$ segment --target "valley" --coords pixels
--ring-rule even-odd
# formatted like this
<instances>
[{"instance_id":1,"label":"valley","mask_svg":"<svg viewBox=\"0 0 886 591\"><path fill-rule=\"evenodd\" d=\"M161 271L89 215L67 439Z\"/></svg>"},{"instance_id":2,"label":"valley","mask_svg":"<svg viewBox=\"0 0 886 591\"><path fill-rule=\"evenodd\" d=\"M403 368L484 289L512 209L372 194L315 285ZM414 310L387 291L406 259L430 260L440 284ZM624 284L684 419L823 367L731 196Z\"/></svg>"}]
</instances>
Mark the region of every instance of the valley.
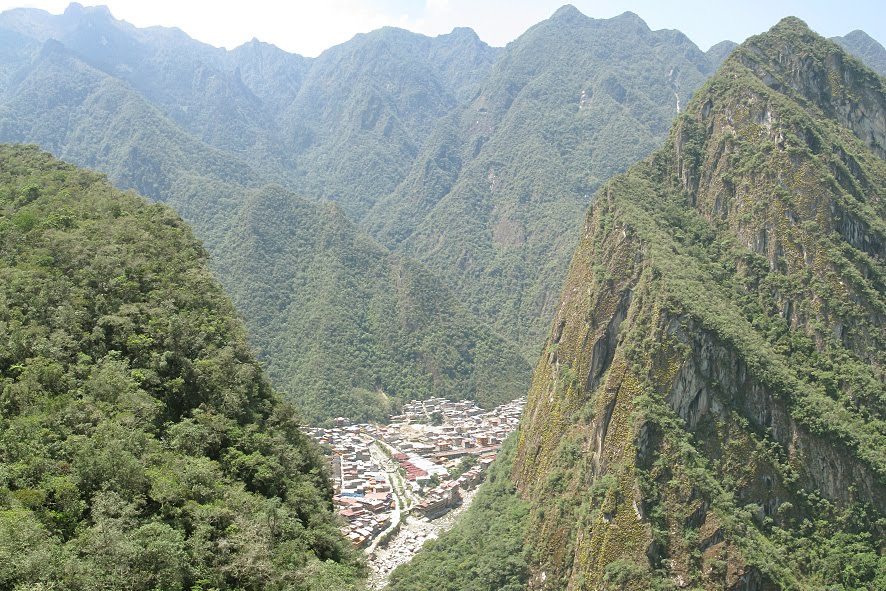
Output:
<instances>
[{"instance_id":1,"label":"valley","mask_svg":"<svg viewBox=\"0 0 886 591\"><path fill-rule=\"evenodd\" d=\"M437 539L440 535L448 531L457 523L459 518L469 509L477 493L475 489L464 493L462 504L440 517L431 521L411 516L406 517L399 533L382 547L378 547L370 556L370 573L367 586L369 590L379 590L387 587L390 575L397 567L406 564L421 551L426 542Z\"/></svg>"},{"instance_id":2,"label":"valley","mask_svg":"<svg viewBox=\"0 0 886 591\"><path fill-rule=\"evenodd\" d=\"M0 13L0 591L737 591L882 591L886 583L886 50L878 41L886 15L872 3L800 4L792 17L777 3L703 12L675 4L647 22L684 22L705 44L677 29L656 29L630 10L602 18L592 4L552 6L496 46L462 23L434 36L392 26L370 29L371 13L362 12L361 32L309 58L258 40L218 48L171 26L134 26L112 7L71 4L58 14L35 8L41 1ZM404 3L398 23L425 31L448 18L487 19L486 8L453 2ZM529 6L502 7L493 25L512 28ZM272 9L280 22L306 9L295 3ZM340 27L355 15L345 2L327 26ZM381 14L390 4L364 0Z\"/></svg>"},{"instance_id":3,"label":"valley","mask_svg":"<svg viewBox=\"0 0 886 591\"><path fill-rule=\"evenodd\" d=\"M440 398L405 403L402 414L392 416L387 424L351 424L343 417L336 418L334 428L313 428L306 430L320 445L327 448L335 494L332 501L346 526L341 531L355 547L365 549L372 570L380 577L415 554L429 537L434 537L454 522L453 516L441 521L448 513L459 514L469 507L475 490L482 482L504 439L516 429L525 400L515 400L487 412L469 401L453 402Z\"/></svg>"}]
</instances>

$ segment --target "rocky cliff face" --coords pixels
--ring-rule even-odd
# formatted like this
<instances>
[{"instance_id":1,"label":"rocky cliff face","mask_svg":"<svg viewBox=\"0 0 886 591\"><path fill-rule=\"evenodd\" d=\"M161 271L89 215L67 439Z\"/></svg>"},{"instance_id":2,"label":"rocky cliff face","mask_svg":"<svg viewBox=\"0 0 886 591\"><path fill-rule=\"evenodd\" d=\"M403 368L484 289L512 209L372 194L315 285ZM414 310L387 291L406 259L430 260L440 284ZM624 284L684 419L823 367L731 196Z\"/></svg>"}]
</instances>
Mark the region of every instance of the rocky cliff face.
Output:
<instances>
[{"instance_id":1,"label":"rocky cliff face","mask_svg":"<svg viewBox=\"0 0 886 591\"><path fill-rule=\"evenodd\" d=\"M521 430L514 477L523 495L533 502L529 542L534 560L533 589L623 589L678 588L735 589L877 588L885 583L882 557L886 503L886 457L883 434L886 411L886 183L883 80L795 19L788 19L738 48L676 121L668 143L652 157L606 185L593 200L544 354L538 362Z\"/></svg>"}]
</instances>

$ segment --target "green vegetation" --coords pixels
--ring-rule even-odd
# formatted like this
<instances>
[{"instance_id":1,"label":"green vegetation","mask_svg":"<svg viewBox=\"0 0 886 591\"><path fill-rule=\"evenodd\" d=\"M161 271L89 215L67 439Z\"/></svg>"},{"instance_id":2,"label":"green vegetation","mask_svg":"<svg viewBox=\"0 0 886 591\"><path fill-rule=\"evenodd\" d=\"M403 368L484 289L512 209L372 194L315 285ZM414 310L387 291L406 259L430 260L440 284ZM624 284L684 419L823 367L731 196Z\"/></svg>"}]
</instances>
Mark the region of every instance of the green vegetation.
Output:
<instances>
[{"instance_id":1,"label":"green vegetation","mask_svg":"<svg viewBox=\"0 0 886 591\"><path fill-rule=\"evenodd\" d=\"M522 426L513 476L531 504L527 543L534 572L546 572L548 589L612 589L734 588L752 581L758 588L872 590L886 585L883 541L886 537L886 313L886 211L882 193L886 183L881 134L844 115L863 101L877 118L886 110L884 81L793 17L737 48L677 120L663 149L603 186L593 202L565 287L561 307L531 386L526 420Z\"/></svg>"},{"instance_id":2,"label":"green vegetation","mask_svg":"<svg viewBox=\"0 0 886 591\"><path fill-rule=\"evenodd\" d=\"M468 307L518 346L528 360L536 357L555 307L569 260L579 236L581 219L592 195L606 179L647 155L664 141L674 116L714 68L705 55L684 36L673 31L650 31L638 16L628 13L609 20L592 20L568 5L509 44L481 83L477 97L444 119L419 153L409 174L394 192L379 201L362 223L385 244L416 258L448 283Z\"/></svg>"},{"instance_id":3,"label":"green vegetation","mask_svg":"<svg viewBox=\"0 0 886 591\"><path fill-rule=\"evenodd\" d=\"M607 179L663 142L672 117L730 49L728 42L703 55L687 38L673 31L650 31L635 14L594 21L567 6L501 51L488 47L466 28L433 39L389 27L357 38L310 60L255 41L229 52L209 47L167 28L137 29L113 18L106 9L71 6L62 16L24 9L0 18L0 141L36 143L64 159L105 172L116 184L172 206L191 225L212 256L209 262L245 320L250 340L276 385L315 421L341 414L357 419L382 417L403 398L433 395L475 399L486 406L522 394L547 321L552 314L589 196ZM335 201L342 209L291 195Z\"/></svg>"},{"instance_id":4,"label":"green vegetation","mask_svg":"<svg viewBox=\"0 0 886 591\"><path fill-rule=\"evenodd\" d=\"M239 311L244 317L272 380L299 402L299 407L313 422L336 416L383 421L407 399L434 396L474 399L487 409L522 395L529 378L529 367L514 347L466 312L451 293L437 279L414 262L392 254L356 229L337 206L312 203L271 187L248 197L237 224L219 245L218 250L227 254L216 266Z\"/></svg>"},{"instance_id":5,"label":"green vegetation","mask_svg":"<svg viewBox=\"0 0 886 591\"><path fill-rule=\"evenodd\" d=\"M719 76L686 101L733 47L723 43L704 54L677 31L652 32L633 14L598 22L567 6L502 50L493 50L465 29L432 39L389 28L362 36L311 61L256 42L230 52L204 46L171 29L136 30L101 10L73 6L61 17L28 10L0 19L0 140L33 142L172 207L194 226L274 382L316 422L335 415L381 419L406 397L471 397L487 407L520 394L547 318L554 314L568 256L581 233L556 323L535 375L529 408L539 420L522 428L513 472L529 502L519 501L506 475L512 452L503 455L467 520L395 576L394 588L519 589L533 568L546 573L546 587L603 588L735 587L739 582L788 588L875 589L883 587L886 385L886 226L882 80L793 18L732 52ZM58 163L30 148L1 148L0 201L0 589L328 589L353 587L361 566L335 530L322 463L252 358L230 304L205 269L206 255L171 211L111 190L100 177ZM872 65L883 48L854 32L842 40ZM662 151L612 182L606 180L664 141ZM289 191L337 202L306 201ZM577 225L591 202L584 233Z\"/></svg>"},{"instance_id":6,"label":"green vegetation","mask_svg":"<svg viewBox=\"0 0 886 591\"><path fill-rule=\"evenodd\" d=\"M101 11L88 9L58 17L74 27L91 22L89 32L51 42L39 54L7 55L18 60L19 74L0 114L0 137L15 141L34 141L73 161L101 169L121 185L173 206L194 228L211 253L210 264L245 319L250 339L275 385L314 423L335 416L382 420L405 399L438 396L473 399L488 407L521 396L528 382L529 365L513 347L464 308L438 279L408 258L391 254L352 224L338 206L301 199L275 186L257 188L279 179L294 187L308 186L279 159L285 142L271 141L275 156L233 142L271 132L259 126L270 124L243 93L249 90L232 78L235 65L269 104L285 110L273 97L295 93L302 82L304 64L265 47L246 47L225 58L186 38L176 40L182 51L170 58L168 36L152 30L133 39L133 31ZM434 72L468 85L474 75L461 67L462 56L490 49L460 33L433 40L401 31L385 30L371 36L318 62L308 83L323 87L333 78L348 87L343 71L352 56L394 40L426 78ZM210 69L227 93L182 82L182 75L190 69ZM254 67L276 61L295 78L276 79L270 88ZM356 143L349 148L363 159L395 144L373 134L375 144ZM342 130L332 144L308 150L343 152L344 128L355 123L349 116L339 122ZM85 40L99 34L130 49L84 46ZM328 132L334 114L303 113L305 117ZM385 60L388 72L413 79L418 73ZM429 125L433 118L425 111L416 111L414 124ZM352 186L353 194L378 192L365 184ZM108 74L108 59L115 63L123 81ZM389 183L396 175L368 163ZM328 186L342 186L331 171L327 171ZM218 104L225 95L235 104Z\"/></svg>"},{"instance_id":7,"label":"green vegetation","mask_svg":"<svg viewBox=\"0 0 886 591\"><path fill-rule=\"evenodd\" d=\"M399 29L387 27L355 38L349 42L332 48L315 59L295 100L277 118L282 131L277 148L294 154L290 167L297 175L290 186L306 195L336 200L355 221L361 219L377 200L393 192L406 176L427 139L441 120L474 93L476 83L486 75L498 52L484 43L470 29L456 29L451 34L430 38Z\"/></svg>"},{"instance_id":8,"label":"green vegetation","mask_svg":"<svg viewBox=\"0 0 886 591\"><path fill-rule=\"evenodd\" d=\"M456 479L469 470L478 464L478 455L470 454L463 457L456 467L450 471L450 479Z\"/></svg>"},{"instance_id":9,"label":"green vegetation","mask_svg":"<svg viewBox=\"0 0 886 591\"><path fill-rule=\"evenodd\" d=\"M331 510L329 481L316 447L301 433L294 411L279 399L252 356L229 301L206 267L206 254L181 220L170 209L112 189L102 176L73 168L31 147L0 147L0 468L0 588L4 589L265 590L353 589L363 570L348 543L340 536Z\"/></svg>"},{"instance_id":10,"label":"green vegetation","mask_svg":"<svg viewBox=\"0 0 886 591\"><path fill-rule=\"evenodd\" d=\"M251 340L275 383L316 421L340 414L358 418L381 417L405 397L436 395L476 399L485 406L523 394L545 320L551 313L588 195L607 177L658 145L676 108L675 91L683 103L709 70L704 56L684 36L651 32L634 16L597 22L567 9L505 50L491 49L466 28L433 39L390 28L363 35L310 61L255 42L228 53L208 47L168 29L137 30L112 18L106 10L73 7L59 17L26 10L0 22L0 52L7 83L0 110L0 140L33 142L71 161L104 171L117 184L173 206L193 227L212 255L210 263L246 321ZM343 210L280 195L266 184L275 182L300 195L334 200ZM394 255L373 242L358 226L383 239ZM493 196L489 172L501 179ZM267 203L284 204L280 217Z\"/></svg>"},{"instance_id":11,"label":"green vegetation","mask_svg":"<svg viewBox=\"0 0 886 591\"><path fill-rule=\"evenodd\" d=\"M396 569L391 576L390 591L520 591L526 588L529 574L526 552L523 545L527 525L528 505L518 497L510 478L516 440L511 436L505 443L471 506L453 528L435 540L426 543L421 552L410 562Z\"/></svg>"}]
</instances>

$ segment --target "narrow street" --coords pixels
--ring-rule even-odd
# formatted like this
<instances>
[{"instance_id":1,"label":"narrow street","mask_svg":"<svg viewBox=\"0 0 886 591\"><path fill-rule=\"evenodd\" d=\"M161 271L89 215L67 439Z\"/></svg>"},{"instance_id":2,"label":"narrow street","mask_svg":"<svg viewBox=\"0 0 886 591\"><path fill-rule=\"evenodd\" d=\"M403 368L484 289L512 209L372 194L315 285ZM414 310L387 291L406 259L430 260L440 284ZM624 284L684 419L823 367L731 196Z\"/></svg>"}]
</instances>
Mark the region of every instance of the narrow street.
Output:
<instances>
[{"instance_id":1,"label":"narrow street","mask_svg":"<svg viewBox=\"0 0 886 591\"><path fill-rule=\"evenodd\" d=\"M380 541L384 539L400 525L401 516L412 505L412 500L404 495L411 493L408 486L397 469L397 464L387 456L381 448L381 442L375 441L369 448L370 455L373 462L384 469L391 484L391 490L395 505L391 520L391 525L384 531L366 548L365 552L370 556L374 553Z\"/></svg>"}]
</instances>

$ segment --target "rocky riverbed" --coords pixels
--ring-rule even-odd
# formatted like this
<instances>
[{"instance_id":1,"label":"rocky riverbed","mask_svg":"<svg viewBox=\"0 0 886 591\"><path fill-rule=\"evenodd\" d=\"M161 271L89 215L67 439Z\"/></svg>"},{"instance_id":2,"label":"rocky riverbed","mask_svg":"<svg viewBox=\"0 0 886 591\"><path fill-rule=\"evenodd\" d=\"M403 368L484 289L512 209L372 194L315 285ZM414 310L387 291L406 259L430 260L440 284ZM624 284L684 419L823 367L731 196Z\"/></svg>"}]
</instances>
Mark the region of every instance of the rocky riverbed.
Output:
<instances>
[{"instance_id":1,"label":"rocky riverbed","mask_svg":"<svg viewBox=\"0 0 886 591\"><path fill-rule=\"evenodd\" d=\"M372 553L368 555L368 561L371 571L368 584L368 590L380 590L387 586L388 576L396 567L409 561L421 548L426 541L435 538L452 527L457 519L470 505L477 491L476 489L465 493L462 505L439 518L430 522L410 515L397 533L384 548L378 548Z\"/></svg>"}]
</instances>

